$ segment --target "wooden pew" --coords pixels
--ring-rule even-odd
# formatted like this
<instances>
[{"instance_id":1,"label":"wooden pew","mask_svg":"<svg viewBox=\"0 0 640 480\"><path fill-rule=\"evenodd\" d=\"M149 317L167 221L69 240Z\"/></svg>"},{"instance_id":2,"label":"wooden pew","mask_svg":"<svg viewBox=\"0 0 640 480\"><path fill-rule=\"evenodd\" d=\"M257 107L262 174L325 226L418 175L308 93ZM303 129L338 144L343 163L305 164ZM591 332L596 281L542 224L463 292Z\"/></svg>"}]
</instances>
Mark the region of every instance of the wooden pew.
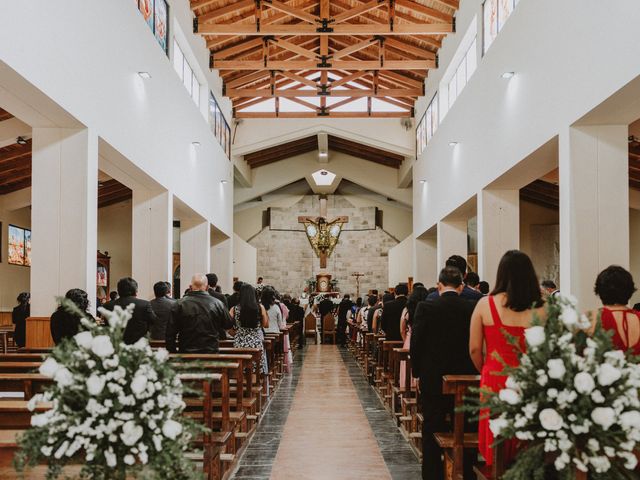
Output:
<instances>
[{"instance_id":1,"label":"wooden pew","mask_svg":"<svg viewBox=\"0 0 640 480\"><path fill-rule=\"evenodd\" d=\"M333 313L327 313L322 319L322 341L324 344L326 336L332 338L332 343L335 344L336 342L336 321L335 317Z\"/></svg>"},{"instance_id":2,"label":"wooden pew","mask_svg":"<svg viewBox=\"0 0 640 480\"><path fill-rule=\"evenodd\" d=\"M317 319L314 313L310 312L305 316L304 320L304 324L303 333L305 338L313 338L315 343L317 343Z\"/></svg>"},{"instance_id":3,"label":"wooden pew","mask_svg":"<svg viewBox=\"0 0 640 480\"><path fill-rule=\"evenodd\" d=\"M41 361L31 361L27 362L19 361L4 361L0 363L0 373L37 373L39 368L42 363Z\"/></svg>"},{"instance_id":4,"label":"wooden pew","mask_svg":"<svg viewBox=\"0 0 640 480\"><path fill-rule=\"evenodd\" d=\"M34 394L41 393L52 383L52 379L43 375L36 373L0 373L0 392L22 392L25 400L31 399Z\"/></svg>"},{"instance_id":5,"label":"wooden pew","mask_svg":"<svg viewBox=\"0 0 640 480\"><path fill-rule=\"evenodd\" d=\"M478 449L478 437L477 433L465 433L464 428L465 413L458 409L464 405L464 397L469 394L470 387L479 387L480 377L477 375L445 375L443 378L443 393L446 394L454 395L454 405L455 411L453 421L453 432L434 433L437 444L444 450L445 476L446 480L463 480L463 464L464 448L470 448Z\"/></svg>"}]
</instances>

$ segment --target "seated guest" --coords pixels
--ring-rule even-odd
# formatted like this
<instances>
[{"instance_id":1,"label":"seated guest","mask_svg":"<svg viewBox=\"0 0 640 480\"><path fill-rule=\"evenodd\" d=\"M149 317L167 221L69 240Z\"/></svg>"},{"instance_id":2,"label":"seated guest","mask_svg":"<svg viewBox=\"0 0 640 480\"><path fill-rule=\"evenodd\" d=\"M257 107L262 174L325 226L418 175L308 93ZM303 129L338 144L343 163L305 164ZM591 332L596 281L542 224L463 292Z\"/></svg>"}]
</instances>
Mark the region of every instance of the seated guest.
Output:
<instances>
[{"instance_id":1,"label":"seated guest","mask_svg":"<svg viewBox=\"0 0 640 480\"><path fill-rule=\"evenodd\" d=\"M166 330L166 345L169 352L192 353L217 353L219 349L219 334L221 330L233 328L233 322L224 304L219 300L209 294L209 284L206 276L201 274L195 274L191 281L190 291L181 299L175 302L172 308L171 317Z\"/></svg>"},{"instance_id":2,"label":"seated guest","mask_svg":"<svg viewBox=\"0 0 640 480\"><path fill-rule=\"evenodd\" d=\"M124 332L123 339L126 344L133 344L141 338L147 335L150 328L158 321L149 301L137 298L138 290L138 283L132 277L126 277L119 280L117 285L118 297L108 309L105 303L105 309L112 311L117 306L126 309L131 303L135 307L132 314L132 318L128 322Z\"/></svg>"},{"instance_id":3,"label":"seated guest","mask_svg":"<svg viewBox=\"0 0 640 480\"><path fill-rule=\"evenodd\" d=\"M218 288L218 276L214 273L207 273L206 276L208 283L208 293L215 298L221 301L225 306L228 310L227 297L221 292L221 288Z\"/></svg>"},{"instance_id":4,"label":"seated guest","mask_svg":"<svg viewBox=\"0 0 640 480\"><path fill-rule=\"evenodd\" d=\"M468 352L470 322L475 303L459 296L464 286L461 273L457 267L447 266L440 272L438 285L439 297L419 303L415 312L410 343L413 376L420 378L420 389L422 393L423 423L422 443L423 447L422 479L444 479L443 463L441 459L442 452L432 434L449 430L446 419L454 414L453 396L442 394L442 375L461 375L476 373ZM465 452L464 471L464 478L473 478L473 462L474 452Z\"/></svg>"},{"instance_id":5,"label":"seated guest","mask_svg":"<svg viewBox=\"0 0 640 480\"><path fill-rule=\"evenodd\" d=\"M118 292L116 291L111 291L109 294L109 300L102 305L105 308L112 310L113 306L112 308L113 303L118 297ZM111 308L108 308L108 306L111 306Z\"/></svg>"},{"instance_id":6,"label":"seated guest","mask_svg":"<svg viewBox=\"0 0 640 480\"><path fill-rule=\"evenodd\" d=\"M400 323L402 314L407 302L408 286L405 284L398 284L395 288L395 299L384 304L381 317L381 326L386 336L386 340L393 341L402 341L402 337L400 331Z\"/></svg>"},{"instance_id":7,"label":"seated guest","mask_svg":"<svg viewBox=\"0 0 640 480\"><path fill-rule=\"evenodd\" d=\"M18 305L12 309L12 322L15 326L14 335L14 341L17 347L21 348L25 347L26 341L26 320L30 315L30 292L23 292L18 295L17 299Z\"/></svg>"},{"instance_id":8,"label":"seated guest","mask_svg":"<svg viewBox=\"0 0 640 480\"><path fill-rule=\"evenodd\" d=\"M619 266L609 266L599 274L596 280L594 291L600 298L604 307L600 310L602 328L613 332L612 341L616 349L625 351L630 349L634 355L640 355L640 313L627 307L631 297L636 290L632 276L628 271ZM591 317L597 319L597 314Z\"/></svg>"},{"instance_id":9,"label":"seated guest","mask_svg":"<svg viewBox=\"0 0 640 480\"><path fill-rule=\"evenodd\" d=\"M168 287L167 282L161 281L154 284L154 292L155 298L150 301L152 309L156 316L156 321L150 326L150 338L156 340L165 340L166 336L166 327L168 322L171 317L171 310L175 302L175 300L169 297L170 288Z\"/></svg>"},{"instance_id":10,"label":"seated guest","mask_svg":"<svg viewBox=\"0 0 640 480\"><path fill-rule=\"evenodd\" d=\"M544 280L541 282L541 286L542 294L545 299L549 297L557 295L560 293L555 283L551 280Z\"/></svg>"},{"instance_id":11,"label":"seated guest","mask_svg":"<svg viewBox=\"0 0 640 480\"><path fill-rule=\"evenodd\" d=\"M50 318L50 327L51 335L56 345L60 343L63 339L72 337L78 333L80 324L81 317L73 313L68 312L61 304ZM84 290L78 289L71 289L65 293L65 298L70 300L85 314L85 318L93 319L90 314L86 312L89 306L88 294Z\"/></svg>"},{"instance_id":12,"label":"seated guest","mask_svg":"<svg viewBox=\"0 0 640 480\"><path fill-rule=\"evenodd\" d=\"M233 287L233 294L229 296L227 300L228 306L230 309L237 305L239 302L240 291L242 286L243 286L243 282L239 281L235 281Z\"/></svg>"},{"instance_id":13,"label":"seated guest","mask_svg":"<svg viewBox=\"0 0 640 480\"><path fill-rule=\"evenodd\" d=\"M488 282L484 281L480 281L478 285L478 291L484 296L488 295L488 294L490 290L490 286Z\"/></svg>"},{"instance_id":14,"label":"seated guest","mask_svg":"<svg viewBox=\"0 0 640 480\"><path fill-rule=\"evenodd\" d=\"M517 250L511 250L504 254L499 264L497 272L496 285L490 296L484 297L478 302L472 316L469 345L471 358L476 368L481 374L481 388L497 392L505 386L507 377L499 373L503 370L502 360L507 364L514 367L518 366L518 350L509 341L505 333L517 339L521 350L525 351L524 331L530 326L534 316L544 319L545 315L539 284L532 262L526 254ZM479 450L489 467L493 464L493 446L494 438L489 426L488 412L484 410L480 412L479 431ZM505 444L505 462L514 458L516 445L512 440ZM501 359L495 357L496 352Z\"/></svg>"},{"instance_id":15,"label":"seated guest","mask_svg":"<svg viewBox=\"0 0 640 480\"><path fill-rule=\"evenodd\" d=\"M452 255L446 262L445 266L452 266L458 268L462 274L465 280L467 273L467 262L462 256L456 255ZM464 298L476 301L483 297L483 294L467 285L465 285L460 295ZM428 299L435 299L439 294L438 289L429 295Z\"/></svg>"}]
</instances>

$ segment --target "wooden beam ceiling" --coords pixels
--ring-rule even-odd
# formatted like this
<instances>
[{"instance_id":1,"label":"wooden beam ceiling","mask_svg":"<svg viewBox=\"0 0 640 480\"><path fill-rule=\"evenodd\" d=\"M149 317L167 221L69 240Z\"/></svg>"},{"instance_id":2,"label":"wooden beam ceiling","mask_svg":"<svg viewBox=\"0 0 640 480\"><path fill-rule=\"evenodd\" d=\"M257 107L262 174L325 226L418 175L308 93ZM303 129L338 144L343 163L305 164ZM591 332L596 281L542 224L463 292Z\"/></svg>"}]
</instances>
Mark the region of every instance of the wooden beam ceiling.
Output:
<instances>
[{"instance_id":1,"label":"wooden beam ceiling","mask_svg":"<svg viewBox=\"0 0 640 480\"><path fill-rule=\"evenodd\" d=\"M424 81L430 69L437 68L437 51L446 35L455 31L455 16L459 0L191 0L191 7L195 15L194 32L204 37L211 54L211 67L217 69L224 81L225 95L232 99L235 116L241 118L257 117L362 116L403 117L412 116L415 99L423 94ZM280 111L281 97L301 106L300 111ZM272 111L261 111L266 107L253 107L271 99ZM366 98L367 110L363 111L363 102L346 101L350 99ZM327 101L331 95L345 98L333 104ZM387 103L388 108L381 108L372 98ZM318 97L312 104L304 98ZM359 105L349 112L349 104ZM337 86L347 90L337 93ZM318 77L309 77L314 71Z\"/></svg>"},{"instance_id":2,"label":"wooden beam ceiling","mask_svg":"<svg viewBox=\"0 0 640 480\"><path fill-rule=\"evenodd\" d=\"M5 110L1 108L0 109L0 121L8 120L9 119L13 118L13 115Z\"/></svg>"}]
</instances>

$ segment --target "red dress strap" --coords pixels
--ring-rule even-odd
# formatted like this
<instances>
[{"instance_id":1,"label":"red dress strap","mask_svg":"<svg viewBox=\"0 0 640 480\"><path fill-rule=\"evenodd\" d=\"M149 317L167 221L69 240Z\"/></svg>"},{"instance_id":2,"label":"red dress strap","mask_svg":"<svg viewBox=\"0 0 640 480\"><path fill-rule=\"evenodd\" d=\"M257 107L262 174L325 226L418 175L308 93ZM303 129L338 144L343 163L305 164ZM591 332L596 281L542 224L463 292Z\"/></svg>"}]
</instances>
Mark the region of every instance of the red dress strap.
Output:
<instances>
[{"instance_id":1,"label":"red dress strap","mask_svg":"<svg viewBox=\"0 0 640 480\"><path fill-rule=\"evenodd\" d=\"M495 325L501 328L503 326L500 317L499 313L496 306L495 301L493 296L489 296L488 298L491 314L494 324Z\"/></svg>"},{"instance_id":2,"label":"red dress strap","mask_svg":"<svg viewBox=\"0 0 640 480\"><path fill-rule=\"evenodd\" d=\"M628 321L627 314L629 310L624 310L623 313L622 324L622 328L625 336L626 342L626 349L631 348L630 336L629 331L629 326Z\"/></svg>"}]
</instances>

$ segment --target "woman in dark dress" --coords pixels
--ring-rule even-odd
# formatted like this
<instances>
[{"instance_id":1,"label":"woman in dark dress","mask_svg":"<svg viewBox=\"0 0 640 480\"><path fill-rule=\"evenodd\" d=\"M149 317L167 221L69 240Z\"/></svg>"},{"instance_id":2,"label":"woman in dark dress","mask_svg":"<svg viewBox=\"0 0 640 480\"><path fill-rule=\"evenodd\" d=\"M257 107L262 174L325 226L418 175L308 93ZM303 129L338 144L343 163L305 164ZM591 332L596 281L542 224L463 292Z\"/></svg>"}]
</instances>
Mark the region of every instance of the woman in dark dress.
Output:
<instances>
[{"instance_id":1,"label":"woman in dark dress","mask_svg":"<svg viewBox=\"0 0 640 480\"><path fill-rule=\"evenodd\" d=\"M26 320L30 315L30 293L26 292L22 292L17 296L18 305L12 310L12 322L15 326L14 335L14 340L18 348L22 348L25 347L26 341Z\"/></svg>"},{"instance_id":2,"label":"woman in dark dress","mask_svg":"<svg viewBox=\"0 0 640 480\"><path fill-rule=\"evenodd\" d=\"M62 305L52 314L50 321L50 328L52 337L56 345L60 343L64 338L70 338L78 333L81 317L66 311ZM88 294L84 291L80 289L71 289L66 293L65 298L70 300L83 312L85 312L85 318L92 318L90 314L86 313L89 306Z\"/></svg>"}]
</instances>

